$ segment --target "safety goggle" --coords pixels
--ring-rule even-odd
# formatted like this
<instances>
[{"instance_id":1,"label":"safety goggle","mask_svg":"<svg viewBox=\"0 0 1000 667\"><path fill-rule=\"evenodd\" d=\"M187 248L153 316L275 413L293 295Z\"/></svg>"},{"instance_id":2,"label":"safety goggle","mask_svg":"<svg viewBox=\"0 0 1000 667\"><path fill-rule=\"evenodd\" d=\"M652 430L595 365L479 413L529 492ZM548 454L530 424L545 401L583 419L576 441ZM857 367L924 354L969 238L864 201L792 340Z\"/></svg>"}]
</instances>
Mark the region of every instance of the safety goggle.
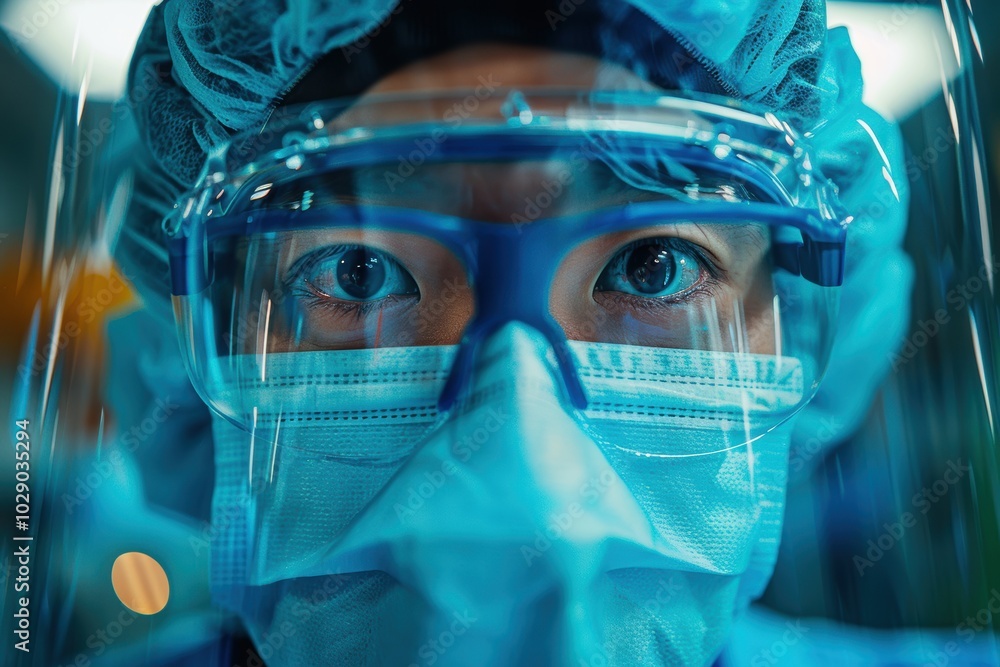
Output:
<instances>
[{"instance_id":1,"label":"safety goggle","mask_svg":"<svg viewBox=\"0 0 1000 667\"><path fill-rule=\"evenodd\" d=\"M700 100L632 93L546 94L531 98L512 90L506 97L469 104L470 97L402 97L307 107L256 136L240 138L214 156L199 188L167 221L174 295L190 370L200 391L225 414L234 411L219 404L222 376L266 377L266 355L313 351L444 345L460 346L438 406L448 408L466 387L479 344L507 322L520 321L544 333L555 353L570 404L583 409L588 401L575 372L567 341L795 357L808 369L807 386L816 384L827 363L843 269L848 217L838 205L832 186L813 168L808 148L776 119Z\"/></svg>"}]
</instances>

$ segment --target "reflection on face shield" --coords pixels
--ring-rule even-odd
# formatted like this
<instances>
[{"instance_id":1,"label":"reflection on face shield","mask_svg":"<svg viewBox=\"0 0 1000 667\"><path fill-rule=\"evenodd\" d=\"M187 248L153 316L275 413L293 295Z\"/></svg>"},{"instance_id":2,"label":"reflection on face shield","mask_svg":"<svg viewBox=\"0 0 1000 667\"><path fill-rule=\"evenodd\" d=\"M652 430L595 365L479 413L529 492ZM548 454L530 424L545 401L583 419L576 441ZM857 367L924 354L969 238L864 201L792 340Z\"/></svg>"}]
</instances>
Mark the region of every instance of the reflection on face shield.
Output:
<instances>
[{"instance_id":1,"label":"reflection on face shield","mask_svg":"<svg viewBox=\"0 0 1000 667\"><path fill-rule=\"evenodd\" d=\"M181 220L172 221L175 300L190 374L216 413L217 483L213 514L225 518L213 549L213 586L218 600L240 612L259 647L290 623L272 664L597 664L637 664L653 654L666 664L705 664L719 651L734 614L762 591L773 566L782 514L790 416L810 398L826 364L843 258L844 229L818 178L800 179L802 148L775 141L757 152L748 140L720 151L719 136L670 140L666 119L655 134L600 132L593 141L552 131L552 119L541 126L447 134L434 158L399 183L392 156L413 137L397 124L383 141L339 148L330 136L301 153L283 146L273 163L212 178ZM747 132L775 131L764 119Z\"/></svg>"}]
</instances>

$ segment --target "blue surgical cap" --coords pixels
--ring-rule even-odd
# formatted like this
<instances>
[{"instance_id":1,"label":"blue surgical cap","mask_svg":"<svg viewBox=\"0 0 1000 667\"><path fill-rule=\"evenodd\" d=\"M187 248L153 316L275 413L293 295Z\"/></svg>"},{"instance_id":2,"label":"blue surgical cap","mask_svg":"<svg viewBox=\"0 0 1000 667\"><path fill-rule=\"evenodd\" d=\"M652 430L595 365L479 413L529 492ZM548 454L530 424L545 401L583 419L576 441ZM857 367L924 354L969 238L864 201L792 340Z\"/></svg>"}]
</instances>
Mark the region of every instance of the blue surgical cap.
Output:
<instances>
[{"instance_id":1,"label":"blue surgical cap","mask_svg":"<svg viewBox=\"0 0 1000 667\"><path fill-rule=\"evenodd\" d=\"M166 274L151 277L150 266L164 263L155 251L160 222L183 192L194 184L208 152L238 132L260 128L275 108L287 102L356 94L402 65L464 43L491 41L525 43L593 54L626 67L663 88L723 94L765 107L812 139L823 172L838 185L842 201L855 218L849 230L846 280L842 290L842 313L829 371L820 391L795 424L797 440L805 442L821 431L828 446L849 435L863 417L908 323L912 269L901 248L908 198L901 141L897 128L863 105L860 63L843 28L827 30L825 0L508 0L503 3L479 2L473 10L465 0L166 0L154 8L137 46L129 74L128 100L139 143L134 149L135 195L118 256L150 300L167 293Z\"/></svg>"}]
</instances>

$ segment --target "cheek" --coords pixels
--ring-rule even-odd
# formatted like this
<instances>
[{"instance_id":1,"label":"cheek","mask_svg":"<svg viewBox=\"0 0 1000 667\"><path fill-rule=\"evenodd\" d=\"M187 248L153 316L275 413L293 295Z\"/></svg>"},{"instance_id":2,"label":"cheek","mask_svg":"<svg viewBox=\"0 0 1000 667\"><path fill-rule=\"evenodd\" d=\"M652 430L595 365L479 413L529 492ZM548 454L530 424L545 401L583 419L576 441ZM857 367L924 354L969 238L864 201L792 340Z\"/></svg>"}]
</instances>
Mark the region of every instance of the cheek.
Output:
<instances>
[{"instance_id":1,"label":"cheek","mask_svg":"<svg viewBox=\"0 0 1000 667\"><path fill-rule=\"evenodd\" d=\"M462 335L475 310L474 300L469 289L459 292L443 291L423 297L415 312L413 320L408 323L412 341L410 345L422 346L441 345L455 345L461 342Z\"/></svg>"},{"instance_id":2,"label":"cheek","mask_svg":"<svg viewBox=\"0 0 1000 667\"><path fill-rule=\"evenodd\" d=\"M606 311L591 300L589 304L581 303L572 304L572 308L562 308L553 314L569 340L588 342L614 342L616 337L609 329L611 325L610 319Z\"/></svg>"},{"instance_id":3,"label":"cheek","mask_svg":"<svg viewBox=\"0 0 1000 667\"><path fill-rule=\"evenodd\" d=\"M777 332L773 317L773 311L769 306L753 317L748 317L748 339L750 346L750 351L757 354L774 355L777 348L776 338Z\"/></svg>"},{"instance_id":4,"label":"cheek","mask_svg":"<svg viewBox=\"0 0 1000 667\"><path fill-rule=\"evenodd\" d=\"M425 259L411 270L419 289L419 302L415 305L406 321L398 324L404 333L402 345L421 346L460 344L463 333L477 309L473 290L469 283L466 269L459 259L442 248L437 248L435 253L422 255Z\"/></svg>"},{"instance_id":5,"label":"cheek","mask_svg":"<svg viewBox=\"0 0 1000 667\"><path fill-rule=\"evenodd\" d=\"M747 338L751 353L774 355L777 350L780 330L775 321L774 300L775 292L770 267L762 263L759 267L743 300L743 306L746 322Z\"/></svg>"},{"instance_id":6,"label":"cheek","mask_svg":"<svg viewBox=\"0 0 1000 667\"><path fill-rule=\"evenodd\" d=\"M578 261L572 257L561 265L553 281L549 296L549 310L566 335L567 339L588 342L606 342L608 338L602 333L606 325L607 314L593 298L593 278L589 261Z\"/></svg>"}]
</instances>

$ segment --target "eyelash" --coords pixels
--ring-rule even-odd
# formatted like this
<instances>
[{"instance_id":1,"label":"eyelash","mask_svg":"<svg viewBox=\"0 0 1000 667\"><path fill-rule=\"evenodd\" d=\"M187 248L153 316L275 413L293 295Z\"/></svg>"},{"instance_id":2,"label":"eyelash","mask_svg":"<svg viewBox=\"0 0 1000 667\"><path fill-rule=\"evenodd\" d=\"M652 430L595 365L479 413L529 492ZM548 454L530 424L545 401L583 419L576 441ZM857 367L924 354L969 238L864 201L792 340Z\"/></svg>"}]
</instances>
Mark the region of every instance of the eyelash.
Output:
<instances>
[{"instance_id":1,"label":"eyelash","mask_svg":"<svg viewBox=\"0 0 1000 667\"><path fill-rule=\"evenodd\" d=\"M334 301L332 297L322 296L310 289L292 288L291 294L302 299L307 307L332 311L339 316L354 316L358 321L371 313L382 309L390 302L399 301L394 296L388 296L376 301L360 301L356 302L340 301Z\"/></svg>"},{"instance_id":2,"label":"eyelash","mask_svg":"<svg viewBox=\"0 0 1000 667\"><path fill-rule=\"evenodd\" d=\"M607 302L614 306L627 308L634 311L651 312L657 312L663 309L671 308L680 303L704 296L713 296L719 284L715 279L702 280L702 281L685 292L668 297L654 298L645 298L619 292L601 292L600 300Z\"/></svg>"}]
</instances>

